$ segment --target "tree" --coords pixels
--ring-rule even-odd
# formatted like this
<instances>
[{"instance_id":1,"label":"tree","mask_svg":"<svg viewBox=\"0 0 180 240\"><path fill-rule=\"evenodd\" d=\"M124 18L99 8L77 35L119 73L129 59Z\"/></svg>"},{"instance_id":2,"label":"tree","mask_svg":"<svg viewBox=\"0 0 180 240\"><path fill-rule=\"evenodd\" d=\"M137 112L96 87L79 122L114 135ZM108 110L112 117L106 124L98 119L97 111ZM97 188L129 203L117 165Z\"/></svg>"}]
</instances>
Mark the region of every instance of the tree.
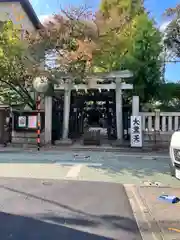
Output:
<instances>
[{"instance_id":1,"label":"tree","mask_svg":"<svg viewBox=\"0 0 180 240\"><path fill-rule=\"evenodd\" d=\"M134 85L134 94L139 95L142 102L148 102L148 101L158 97L160 87L163 82L162 75L162 59L160 58L160 54L162 50L161 41L161 34L156 28L153 20L149 19L147 13L145 13L135 17L131 29L131 36L129 36L130 41L132 41L132 45L128 50L128 52L122 64L123 67L132 70L134 74L134 78L132 82Z\"/></svg>"},{"instance_id":2,"label":"tree","mask_svg":"<svg viewBox=\"0 0 180 240\"><path fill-rule=\"evenodd\" d=\"M160 105L160 109L162 109L162 111L179 111L180 107L180 83L168 82L163 84L162 84L160 89L159 98L159 99L161 103Z\"/></svg>"},{"instance_id":3,"label":"tree","mask_svg":"<svg viewBox=\"0 0 180 240\"><path fill-rule=\"evenodd\" d=\"M147 101L154 95L155 89L160 81L160 62L158 58L160 51L160 47L159 43L160 37L159 33L154 26L153 21L149 20L148 16L143 9L143 5L137 0L137 8L129 7L122 5L124 0L120 0L117 7L112 5L109 11L100 10L96 14L94 18L86 7L74 8L67 10L61 10L62 14L55 15L36 33L26 37L26 41L22 41L13 26L12 23L4 26L1 33L2 49L0 68L1 74L0 82L4 84L3 87L7 86L16 93L33 109L35 104L29 93L32 87L32 82L33 78L40 75L46 76L52 82L58 78L65 78L67 75L75 83L81 82L85 79L87 74L98 68L104 71L118 70L128 68L134 71L135 77L133 82L135 86L135 93L138 93L143 101ZM14 38L11 42L11 34ZM48 63L53 62L53 66ZM52 60L52 53L53 55L54 62Z\"/></svg>"},{"instance_id":4,"label":"tree","mask_svg":"<svg viewBox=\"0 0 180 240\"><path fill-rule=\"evenodd\" d=\"M68 10L61 10L61 14L53 16L50 20L46 22L44 31L40 31L41 41L44 45L44 49L46 49L46 60L48 54L53 52L56 56L56 65L50 70L54 75L59 73L59 77L65 73L69 73L75 80L79 75L81 80L85 77L84 73L95 71L96 68L107 71L116 70L120 68L120 58L124 56L127 52L129 47L130 41L128 41L127 31L132 20L132 17L135 12L132 7L132 11L126 10L123 14L119 14L119 11L116 11L116 8L110 9L108 14L101 10L96 13L93 18L92 14L86 7L82 7L78 8L72 8ZM141 7L137 7L137 14L140 14ZM109 16L113 16L113 19ZM140 3L139 0L136 1Z\"/></svg>"},{"instance_id":5,"label":"tree","mask_svg":"<svg viewBox=\"0 0 180 240\"><path fill-rule=\"evenodd\" d=\"M133 70L134 78L130 80L134 87L133 95L134 94L140 95L141 102L146 102L157 96L160 83L162 82L161 74L162 62L160 56L162 49L160 44L161 42L161 34L155 26L153 19L150 19L147 12L145 11L143 3L141 0L131 1L133 0L103 0L101 4L100 10L97 15L96 21L99 26L100 31L105 31L104 35L99 40L98 49L94 52L93 61L95 68L102 71L122 70L126 69ZM100 20L98 19L100 14ZM102 24L98 24L99 21Z\"/></svg>"},{"instance_id":6,"label":"tree","mask_svg":"<svg viewBox=\"0 0 180 240\"><path fill-rule=\"evenodd\" d=\"M94 42L92 39L95 33L94 29L89 25L88 19L89 13L85 7L78 8L72 8L67 11L65 10L61 10L62 14L55 15L48 21L44 25L44 29L39 30L39 37L37 40L36 36L31 38L35 53L41 48L42 52L42 56L44 56L45 67L51 75L52 79L62 78L68 76L76 83L82 81L90 70L90 65L92 58L92 50L94 47ZM54 61L51 61L53 57ZM48 64L51 62L53 64Z\"/></svg>"},{"instance_id":7,"label":"tree","mask_svg":"<svg viewBox=\"0 0 180 240\"><path fill-rule=\"evenodd\" d=\"M1 101L10 104L20 104L29 105L30 108L35 109L35 102L30 93L32 90L32 82L35 76L39 75L40 73L39 63L33 59L32 55L30 55L30 47L29 42L22 39L21 33L19 29L16 29L11 21L8 21L1 25L0 38L0 81Z\"/></svg>"},{"instance_id":8,"label":"tree","mask_svg":"<svg viewBox=\"0 0 180 240\"><path fill-rule=\"evenodd\" d=\"M175 56L179 58L180 56L180 5L179 3L176 7L167 9L165 13L165 17L166 16L170 18L170 22L167 27L165 31L165 33L164 42L166 46L171 52L175 54Z\"/></svg>"},{"instance_id":9,"label":"tree","mask_svg":"<svg viewBox=\"0 0 180 240\"><path fill-rule=\"evenodd\" d=\"M98 44L97 45L98 47L94 53L94 66L102 71L106 71L119 70L121 69L122 62L124 58L132 44L130 40L131 30L131 26L133 19L143 11L143 6L140 0L133 1L115 0L103 0L101 3L100 8L95 17L95 23L99 32Z\"/></svg>"},{"instance_id":10,"label":"tree","mask_svg":"<svg viewBox=\"0 0 180 240\"><path fill-rule=\"evenodd\" d=\"M90 64L92 57L93 40L91 41L94 31L86 22L89 14L85 8L74 8L68 11L63 11L63 17L60 15L56 15L37 32L22 37L20 33L20 29L16 29L11 21L7 21L1 25L0 38L0 80L1 102L11 104L19 104L28 105L31 109L35 109L35 99L31 96L33 79L38 76L44 76L48 77L49 82L53 81L58 78L63 77L68 74L71 79L75 82L78 82L84 79L86 72L90 70ZM55 62L53 67L49 65L48 60L52 60L52 53L56 53Z\"/></svg>"},{"instance_id":11,"label":"tree","mask_svg":"<svg viewBox=\"0 0 180 240\"><path fill-rule=\"evenodd\" d=\"M100 7L100 11L107 16L111 16L111 11L114 9L115 5L119 15L125 14L127 16L131 19L138 14L143 13L144 11L144 1L142 0L126 0L128 1L120 0L102 0Z\"/></svg>"}]
</instances>

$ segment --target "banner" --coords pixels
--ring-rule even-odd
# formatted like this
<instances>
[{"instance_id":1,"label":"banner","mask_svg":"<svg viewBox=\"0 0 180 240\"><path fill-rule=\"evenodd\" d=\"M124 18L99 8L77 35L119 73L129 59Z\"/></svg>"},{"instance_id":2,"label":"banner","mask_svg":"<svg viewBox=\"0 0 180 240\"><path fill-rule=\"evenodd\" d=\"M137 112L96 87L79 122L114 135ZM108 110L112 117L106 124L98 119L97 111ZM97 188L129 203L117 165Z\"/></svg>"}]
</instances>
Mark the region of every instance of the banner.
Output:
<instances>
[{"instance_id":1,"label":"banner","mask_svg":"<svg viewBox=\"0 0 180 240\"><path fill-rule=\"evenodd\" d=\"M131 116L131 147L142 147L142 120L141 116Z\"/></svg>"}]
</instances>

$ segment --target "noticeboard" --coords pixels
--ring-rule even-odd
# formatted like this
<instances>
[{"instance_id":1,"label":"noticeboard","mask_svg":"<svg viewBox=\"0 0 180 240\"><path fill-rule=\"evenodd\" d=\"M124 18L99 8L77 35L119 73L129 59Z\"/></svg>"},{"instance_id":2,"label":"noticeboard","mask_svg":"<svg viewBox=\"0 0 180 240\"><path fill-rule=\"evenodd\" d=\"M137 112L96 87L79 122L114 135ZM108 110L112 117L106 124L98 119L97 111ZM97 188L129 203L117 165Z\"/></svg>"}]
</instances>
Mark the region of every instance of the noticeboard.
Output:
<instances>
[{"instance_id":1,"label":"noticeboard","mask_svg":"<svg viewBox=\"0 0 180 240\"><path fill-rule=\"evenodd\" d=\"M13 129L16 131L28 131L33 132L37 130L37 112L35 111L30 112L26 111L22 112L17 111L13 111ZM45 122L44 116L44 112L41 112L41 130L45 129L44 128Z\"/></svg>"}]
</instances>

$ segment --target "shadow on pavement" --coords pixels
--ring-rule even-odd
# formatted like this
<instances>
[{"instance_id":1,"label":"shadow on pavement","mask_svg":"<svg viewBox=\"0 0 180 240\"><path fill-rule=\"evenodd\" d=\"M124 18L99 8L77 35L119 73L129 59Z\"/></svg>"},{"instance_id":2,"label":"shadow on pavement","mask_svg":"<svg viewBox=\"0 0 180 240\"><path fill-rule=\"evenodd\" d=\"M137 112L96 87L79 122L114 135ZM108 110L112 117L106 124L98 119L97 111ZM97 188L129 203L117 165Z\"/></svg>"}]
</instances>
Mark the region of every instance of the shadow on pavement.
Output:
<instances>
[{"instance_id":1,"label":"shadow on pavement","mask_svg":"<svg viewBox=\"0 0 180 240\"><path fill-rule=\"evenodd\" d=\"M106 174L113 177L115 175L123 175L127 173L130 174L135 177L140 178L144 178L144 176L153 176L160 173L170 175L170 167L168 162L167 161L159 160L161 161L149 159L151 160L135 159L137 158L133 159L130 160L126 158L124 159L109 159L109 162L105 162L100 166L91 166L90 168L98 170L102 170Z\"/></svg>"},{"instance_id":2,"label":"shadow on pavement","mask_svg":"<svg viewBox=\"0 0 180 240\"><path fill-rule=\"evenodd\" d=\"M27 198L31 198L45 202L49 203L64 209L70 211L72 215L74 215L77 217L70 217L72 218L67 217L63 217L48 215L44 215L40 217L40 219L45 220L52 221L57 224L61 224L81 226L87 226L96 227L102 225L109 227L112 229L121 229L128 232L137 233L138 231L137 225L135 220L127 217L114 216L110 215L97 215L88 213L78 209L73 208L70 206L51 200L43 198L39 196L22 191L2 185L0 185L0 188L4 189L20 194L24 195Z\"/></svg>"},{"instance_id":3,"label":"shadow on pavement","mask_svg":"<svg viewBox=\"0 0 180 240\"><path fill-rule=\"evenodd\" d=\"M15 240L51 240L49 239L56 240L61 240L59 239L68 240L73 240L75 239L80 240L84 239L89 240L110 240L110 238L89 233L81 231L64 226L62 226L45 222L32 218L28 217L10 214L4 213L5 212L0 212L0 235L1 233L0 239L3 240L8 240L6 239Z\"/></svg>"},{"instance_id":4,"label":"shadow on pavement","mask_svg":"<svg viewBox=\"0 0 180 240\"><path fill-rule=\"evenodd\" d=\"M94 216L94 218L88 219L87 217L81 218L79 216L75 217L68 217L50 216L46 216L46 215L41 218L41 219L51 221L57 224L65 224L71 226L82 226L86 227L97 228L102 226L106 226L107 228L111 228L111 230L121 229L122 230L129 232L136 233L137 231L137 227L134 221L131 219L127 217L113 216L104 216L100 215L98 216Z\"/></svg>"}]
</instances>

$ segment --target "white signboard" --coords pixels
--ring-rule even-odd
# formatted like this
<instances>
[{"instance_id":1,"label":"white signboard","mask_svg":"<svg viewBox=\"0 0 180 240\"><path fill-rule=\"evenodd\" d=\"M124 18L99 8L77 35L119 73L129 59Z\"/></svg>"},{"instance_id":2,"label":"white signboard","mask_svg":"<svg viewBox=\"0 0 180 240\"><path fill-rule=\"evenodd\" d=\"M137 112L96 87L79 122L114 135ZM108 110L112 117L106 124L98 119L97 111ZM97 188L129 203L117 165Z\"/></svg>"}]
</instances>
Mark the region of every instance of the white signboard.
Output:
<instances>
[{"instance_id":1,"label":"white signboard","mask_svg":"<svg viewBox=\"0 0 180 240\"><path fill-rule=\"evenodd\" d=\"M26 127L26 116L19 116L18 119L18 127L22 127L22 128Z\"/></svg>"},{"instance_id":2,"label":"white signboard","mask_svg":"<svg viewBox=\"0 0 180 240\"><path fill-rule=\"evenodd\" d=\"M131 147L142 147L142 120L141 116L131 116Z\"/></svg>"}]
</instances>

